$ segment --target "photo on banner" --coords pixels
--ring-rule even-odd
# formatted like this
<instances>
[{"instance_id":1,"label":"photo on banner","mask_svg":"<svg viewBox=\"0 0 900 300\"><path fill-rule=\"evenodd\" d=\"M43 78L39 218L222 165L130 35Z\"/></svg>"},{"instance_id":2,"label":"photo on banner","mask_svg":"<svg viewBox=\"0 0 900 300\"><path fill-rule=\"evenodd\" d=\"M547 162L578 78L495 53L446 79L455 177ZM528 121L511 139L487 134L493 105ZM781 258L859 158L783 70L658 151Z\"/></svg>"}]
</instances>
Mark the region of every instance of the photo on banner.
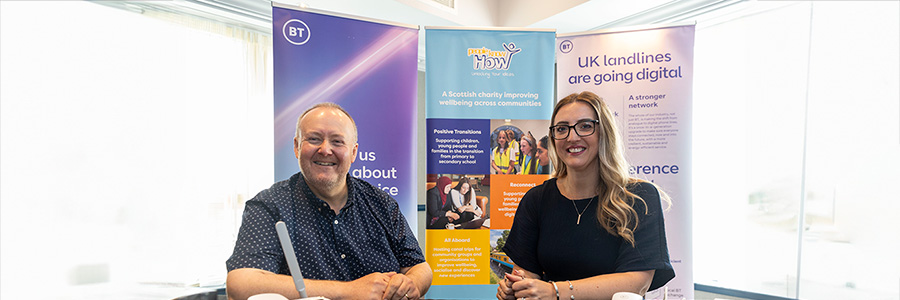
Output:
<instances>
[{"instance_id":1,"label":"photo on banner","mask_svg":"<svg viewBox=\"0 0 900 300\"><path fill-rule=\"evenodd\" d=\"M694 24L637 28L615 29L593 32L566 34L557 37L557 98L562 98L570 94L590 91L603 98L615 116L623 142L631 176L654 182L671 197L671 206L664 214L670 260L676 275L666 286L646 295L646 299L693 299L691 215L692 187L691 149Z\"/></svg>"},{"instance_id":2,"label":"photo on banner","mask_svg":"<svg viewBox=\"0 0 900 300\"><path fill-rule=\"evenodd\" d=\"M541 163L538 153L539 139L547 134L553 103L554 45L555 33L551 30L460 29L456 28L426 27L426 134L427 168L426 189L426 259L434 271L433 285L425 297L447 299L493 299L496 292L497 283L509 270L509 260L502 251L503 237L508 234L521 196L530 188L540 184L548 178L549 165Z\"/></svg>"},{"instance_id":3,"label":"photo on banner","mask_svg":"<svg viewBox=\"0 0 900 300\"><path fill-rule=\"evenodd\" d=\"M299 116L307 109L320 102L333 102L339 104L353 117L358 129L358 153L350 169L350 176L362 179L383 190L396 200L411 229L417 227L416 162L418 27L354 18L330 13L273 4L274 118L275 181L285 180L300 170L293 152L293 139Z\"/></svg>"}]
</instances>

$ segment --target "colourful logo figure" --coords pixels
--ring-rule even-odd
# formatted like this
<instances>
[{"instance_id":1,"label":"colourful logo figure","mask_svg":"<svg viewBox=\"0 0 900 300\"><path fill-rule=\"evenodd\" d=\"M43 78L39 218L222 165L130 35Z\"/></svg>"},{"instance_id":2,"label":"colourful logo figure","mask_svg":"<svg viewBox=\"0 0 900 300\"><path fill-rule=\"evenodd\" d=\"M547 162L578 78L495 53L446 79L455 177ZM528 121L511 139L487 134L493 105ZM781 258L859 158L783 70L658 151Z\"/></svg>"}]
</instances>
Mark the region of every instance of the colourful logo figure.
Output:
<instances>
[{"instance_id":1,"label":"colourful logo figure","mask_svg":"<svg viewBox=\"0 0 900 300\"><path fill-rule=\"evenodd\" d=\"M467 49L468 55L473 57L473 69L478 70L508 70L511 64L511 60L513 55L521 51L522 49L516 47L514 43L507 44L503 44L504 51L494 51L485 47L479 48L471 48Z\"/></svg>"}]
</instances>

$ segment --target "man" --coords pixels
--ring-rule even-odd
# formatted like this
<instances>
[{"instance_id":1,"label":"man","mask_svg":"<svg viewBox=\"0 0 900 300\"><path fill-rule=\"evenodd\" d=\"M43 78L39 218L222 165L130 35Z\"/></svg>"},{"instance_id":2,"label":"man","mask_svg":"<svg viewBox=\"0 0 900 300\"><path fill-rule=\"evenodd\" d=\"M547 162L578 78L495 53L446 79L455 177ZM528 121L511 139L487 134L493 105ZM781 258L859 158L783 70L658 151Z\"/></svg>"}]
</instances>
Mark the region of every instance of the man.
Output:
<instances>
[{"instance_id":1,"label":"man","mask_svg":"<svg viewBox=\"0 0 900 300\"><path fill-rule=\"evenodd\" d=\"M540 140L538 144L537 154L538 160L538 165L536 174L549 174L550 170L550 160L548 156L549 151L548 150L548 136L544 135Z\"/></svg>"},{"instance_id":2,"label":"man","mask_svg":"<svg viewBox=\"0 0 900 300\"><path fill-rule=\"evenodd\" d=\"M386 193L362 180L348 176L350 166L355 160L358 148L357 129L352 117L337 104L323 103L314 106L302 114L298 120L294 143L294 151L301 171L287 180L276 183L247 202L242 224L232 256L227 260L227 291L229 299L245 299L250 296L263 293L279 293L291 299L299 298L284 258L274 227L277 221L285 221L299 260L308 296L322 296L332 299L391 299L400 300L419 299L431 286L432 272L395 200Z\"/></svg>"}]
</instances>

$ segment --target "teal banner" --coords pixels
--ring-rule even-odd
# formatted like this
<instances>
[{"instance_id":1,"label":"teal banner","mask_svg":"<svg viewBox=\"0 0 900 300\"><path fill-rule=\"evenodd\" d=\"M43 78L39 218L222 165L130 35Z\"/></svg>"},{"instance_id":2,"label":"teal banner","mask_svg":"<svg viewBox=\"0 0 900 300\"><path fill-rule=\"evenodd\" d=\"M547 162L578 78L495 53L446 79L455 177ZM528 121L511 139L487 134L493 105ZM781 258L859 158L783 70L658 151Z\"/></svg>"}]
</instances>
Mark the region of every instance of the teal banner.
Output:
<instances>
[{"instance_id":1,"label":"teal banner","mask_svg":"<svg viewBox=\"0 0 900 300\"><path fill-rule=\"evenodd\" d=\"M427 164L426 219L426 257L434 273L432 286L425 298L432 299L494 299L498 281L512 269L508 259L501 249L512 223L518 203L525 191L548 178L549 164L542 165L537 152L538 141L547 134L554 101L554 93L555 31L531 30L426 28L426 137Z\"/></svg>"}]
</instances>

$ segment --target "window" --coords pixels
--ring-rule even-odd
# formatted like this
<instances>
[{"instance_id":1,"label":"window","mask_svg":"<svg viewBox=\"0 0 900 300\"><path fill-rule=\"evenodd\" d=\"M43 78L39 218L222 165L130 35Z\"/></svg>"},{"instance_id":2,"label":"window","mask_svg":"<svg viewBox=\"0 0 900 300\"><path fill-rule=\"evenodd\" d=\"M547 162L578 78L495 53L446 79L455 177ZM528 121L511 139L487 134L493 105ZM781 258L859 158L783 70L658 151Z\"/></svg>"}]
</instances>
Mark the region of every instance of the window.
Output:
<instances>
[{"instance_id":1,"label":"window","mask_svg":"<svg viewBox=\"0 0 900 300\"><path fill-rule=\"evenodd\" d=\"M102 282L121 283L154 282L185 285L223 281L225 273L224 261L230 255L244 201L272 183L272 146L271 57L271 43L267 36L198 20L191 27L87 2L75 1L2 1L0 73L2 182L2 234L2 269L3 287L0 298L17 299L24 293L37 290L65 293L64 286Z\"/></svg>"},{"instance_id":2,"label":"window","mask_svg":"<svg viewBox=\"0 0 900 300\"><path fill-rule=\"evenodd\" d=\"M898 2L753 2L744 13L726 16L722 22L698 23L695 49L694 148L694 262L695 283L790 298L823 299L896 299L900 290L900 262L894 253L900 246L900 220L887 215L900 209L897 196L888 187L900 180L900 97L898 85L900 42Z\"/></svg>"}]
</instances>

